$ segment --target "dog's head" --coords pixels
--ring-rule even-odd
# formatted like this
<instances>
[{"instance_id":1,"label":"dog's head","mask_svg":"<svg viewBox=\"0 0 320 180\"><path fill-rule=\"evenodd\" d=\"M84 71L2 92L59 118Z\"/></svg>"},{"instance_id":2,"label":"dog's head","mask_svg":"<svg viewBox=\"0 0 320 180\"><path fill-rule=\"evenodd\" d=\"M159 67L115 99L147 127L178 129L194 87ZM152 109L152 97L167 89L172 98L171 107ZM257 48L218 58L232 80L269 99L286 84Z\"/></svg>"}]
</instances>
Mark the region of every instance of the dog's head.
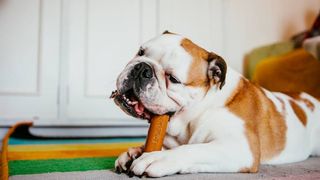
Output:
<instances>
[{"instance_id":1,"label":"dog's head","mask_svg":"<svg viewBox=\"0 0 320 180\"><path fill-rule=\"evenodd\" d=\"M225 62L221 57L198 46L188 39L176 34L166 31L161 35L143 44L139 49L136 55L127 65L118 77L117 82L117 89L112 95L118 105L127 113L132 116L145 119L151 119L154 114L160 114L174 113L203 99L209 89L214 88L220 89L224 86L227 67Z\"/></svg>"}]
</instances>

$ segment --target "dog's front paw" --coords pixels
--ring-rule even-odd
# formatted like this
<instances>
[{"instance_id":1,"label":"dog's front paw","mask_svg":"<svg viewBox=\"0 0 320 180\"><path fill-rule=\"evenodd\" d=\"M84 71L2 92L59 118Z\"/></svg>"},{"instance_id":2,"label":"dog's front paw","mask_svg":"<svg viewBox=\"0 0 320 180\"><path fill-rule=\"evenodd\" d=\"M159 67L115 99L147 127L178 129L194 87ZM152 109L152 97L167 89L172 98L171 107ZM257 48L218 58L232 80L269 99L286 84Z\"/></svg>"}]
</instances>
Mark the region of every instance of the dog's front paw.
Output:
<instances>
[{"instance_id":1,"label":"dog's front paw","mask_svg":"<svg viewBox=\"0 0 320 180\"><path fill-rule=\"evenodd\" d=\"M127 152L122 153L115 162L115 169L116 173L118 173L127 172L129 169L133 161L141 155L143 151L143 148L141 147L132 147L134 148L129 148Z\"/></svg>"},{"instance_id":2,"label":"dog's front paw","mask_svg":"<svg viewBox=\"0 0 320 180\"><path fill-rule=\"evenodd\" d=\"M139 176L146 175L150 177L160 177L168 175L174 174L180 171L181 169L182 164L180 164L182 159L180 159L170 151L155 151L157 152L144 153L137 159L133 161L133 162L130 168L129 176L135 175Z\"/></svg>"}]
</instances>

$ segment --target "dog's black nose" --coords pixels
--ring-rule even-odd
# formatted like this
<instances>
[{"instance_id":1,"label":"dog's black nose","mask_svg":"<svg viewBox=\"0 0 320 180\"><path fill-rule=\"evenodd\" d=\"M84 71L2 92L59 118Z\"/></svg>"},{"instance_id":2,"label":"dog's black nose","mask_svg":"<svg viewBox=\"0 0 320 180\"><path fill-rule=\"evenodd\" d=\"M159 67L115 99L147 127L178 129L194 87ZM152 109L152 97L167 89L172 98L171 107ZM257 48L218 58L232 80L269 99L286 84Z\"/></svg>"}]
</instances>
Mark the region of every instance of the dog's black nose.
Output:
<instances>
[{"instance_id":1,"label":"dog's black nose","mask_svg":"<svg viewBox=\"0 0 320 180\"><path fill-rule=\"evenodd\" d=\"M148 79L152 78L153 76L152 67L146 63L145 62L141 62L141 63L136 64L134 67L132 72L135 79L139 78Z\"/></svg>"}]
</instances>

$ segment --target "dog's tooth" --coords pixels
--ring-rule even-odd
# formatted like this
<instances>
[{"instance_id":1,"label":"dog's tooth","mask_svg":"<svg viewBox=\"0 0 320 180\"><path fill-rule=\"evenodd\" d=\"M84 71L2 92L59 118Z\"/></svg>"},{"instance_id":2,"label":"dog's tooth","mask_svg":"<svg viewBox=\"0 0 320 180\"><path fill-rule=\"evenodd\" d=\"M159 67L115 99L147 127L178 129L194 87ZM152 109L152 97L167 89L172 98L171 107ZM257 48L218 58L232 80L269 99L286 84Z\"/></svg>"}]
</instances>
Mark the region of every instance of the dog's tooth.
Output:
<instances>
[{"instance_id":1,"label":"dog's tooth","mask_svg":"<svg viewBox=\"0 0 320 180\"><path fill-rule=\"evenodd\" d=\"M138 103L138 101L134 101L133 103L132 101L132 105L134 105Z\"/></svg>"},{"instance_id":2,"label":"dog's tooth","mask_svg":"<svg viewBox=\"0 0 320 180\"><path fill-rule=\"evenodd\" d=\"M110 98L114 98L118 95L118 91L116 89L114 92L113 90L110 96Z\"/></svg>"}]
</instances>

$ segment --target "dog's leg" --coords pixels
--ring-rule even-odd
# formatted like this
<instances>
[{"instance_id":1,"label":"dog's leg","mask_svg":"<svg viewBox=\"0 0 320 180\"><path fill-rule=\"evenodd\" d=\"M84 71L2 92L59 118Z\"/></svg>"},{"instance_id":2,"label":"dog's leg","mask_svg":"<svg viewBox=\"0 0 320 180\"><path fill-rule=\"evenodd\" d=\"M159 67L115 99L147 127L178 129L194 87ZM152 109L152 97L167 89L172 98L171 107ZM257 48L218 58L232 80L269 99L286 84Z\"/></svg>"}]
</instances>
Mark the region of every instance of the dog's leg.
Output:
<instances>
[{"instance_id":1,"label":"dog's leg","mask_svg":"<svg viewBox=\"0 0 320 180\"><path fill-rule=\"evenodd\" d=\"M130 167L133 161L141 155L143 151L144 147L145 146L141 146L139 147L135 147L129 148L127 152L122 153L115 162L115 169L117 173L126 172Z\"/></svg>"},{"instance_id":2,"label":"dog's leg","mask_svg":"<svg viewBox=\"0 0 320 180\"><path fill-rule=\"evenodd\" d=\"M131 173L139 176L143 174L153 177L159 177L179 173L213 172L239 172L252 167L254 160L251 152L248 147L241 146L236 142L222 142L216 141L211 143L199 144L189 144L180 146L176 148L164 151L160 151L147 153L143 153L138 159L134 160L130 168Z\"/></svg>"}]
</instances>

